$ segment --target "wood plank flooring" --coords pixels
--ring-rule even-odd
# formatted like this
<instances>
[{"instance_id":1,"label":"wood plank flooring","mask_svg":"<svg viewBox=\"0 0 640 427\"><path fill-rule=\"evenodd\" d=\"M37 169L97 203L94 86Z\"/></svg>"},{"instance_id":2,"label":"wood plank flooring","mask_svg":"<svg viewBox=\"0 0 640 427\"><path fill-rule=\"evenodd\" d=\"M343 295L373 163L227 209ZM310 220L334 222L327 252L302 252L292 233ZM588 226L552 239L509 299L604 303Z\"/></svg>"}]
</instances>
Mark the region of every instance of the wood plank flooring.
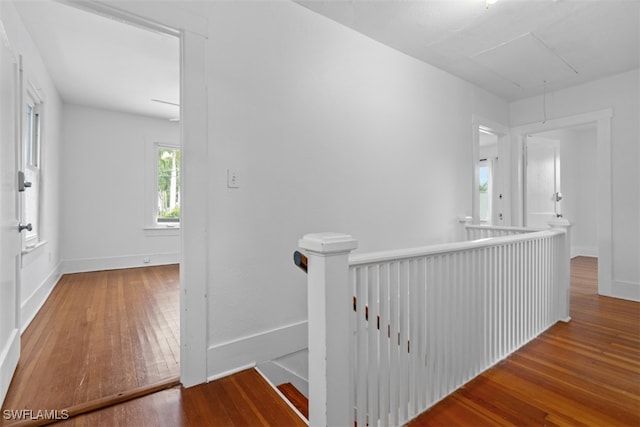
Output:
<instances>
[{"instance_id":1,"label":"wood plank flooring","mask_svg":"<svg viewBox=\"0 0 640 427\"><path fill-rule=\"evenodd\" d=\"M597 296L597 258L578 257L572 260L571 289L571 322L556 324L536 339L491 369L487 371L409 423L408 427L439 426L625 426L640 427L640 303Z\"/></svg>"},{"instance_id":2,"label":"wood plank flooring","mask_svg":"<svg viewBox=\"0 0 640 427\"><path fill-rule=\"evenodd\" d=\"M126 426L171 427L241 427L282 426L303 427L307 425L295 413L253 368L212 382L187 389L181 388L174 388L85 415L80 416L55 424L61 427Z\"/></svg>"},{"instance_id":3,"label":"wood plank flooring","mask_svg":"<svg viewBox=\"0 0 640 427\"><path fill-rule=\"evenodd\" d=\"M21 358L2 409L52 410L65 408L158 382L179 375L179 266L172 265L64 275L45 304L22 336Z\"/></svg>"},{"instance_id":4,"label":"wood plank flooring","mask_svg":"<svg viewBox=\"0 0 640 427\"><path fill-rule=\"evenodd\" d=\"M640 303L597 296L596 291L597 259L577 258L572 261L571 323L557 323L542 335L411 422L408 426L640 426ZM300 426L305 425L253 369L206 384L187 389L173 388L58 423L63 427L76 426ZM48 382L64 375L59 373L36 380L43 394L54 394L63 386L47 387ZM147 378L152 369L147 366L140 377ZM52 409L62 406L47 406Z\"/></svg>"}]
</instances>

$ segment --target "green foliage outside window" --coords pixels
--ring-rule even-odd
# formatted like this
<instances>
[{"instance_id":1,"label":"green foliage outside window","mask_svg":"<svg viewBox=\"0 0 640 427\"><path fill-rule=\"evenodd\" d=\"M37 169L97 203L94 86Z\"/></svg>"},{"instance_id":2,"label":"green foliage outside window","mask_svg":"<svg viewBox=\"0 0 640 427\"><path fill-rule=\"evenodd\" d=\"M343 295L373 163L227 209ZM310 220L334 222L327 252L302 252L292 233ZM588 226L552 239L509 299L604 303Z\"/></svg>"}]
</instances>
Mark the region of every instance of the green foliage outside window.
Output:
<instances>
[{"instance_id":1,"label":"green foliage outside window","mask_svg":"<svg viewBox=\"0 0 640 427\"><path fill-rule=\"evenodd\" d=\"M178 222L180 217L180 149L160 148L158 151L158 214L157 218L158 222Z\"/></svg>"}]
</instances>

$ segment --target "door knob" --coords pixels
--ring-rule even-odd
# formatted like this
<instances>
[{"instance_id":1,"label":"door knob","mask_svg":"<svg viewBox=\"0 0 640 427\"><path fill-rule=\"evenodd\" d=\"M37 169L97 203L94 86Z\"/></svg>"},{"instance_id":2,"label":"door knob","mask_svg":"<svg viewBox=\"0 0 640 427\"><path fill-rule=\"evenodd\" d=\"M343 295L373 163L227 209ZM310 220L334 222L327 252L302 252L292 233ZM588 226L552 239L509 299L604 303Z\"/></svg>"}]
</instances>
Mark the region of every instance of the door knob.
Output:
<instances>
[{"instance_id":1,"label":"door knob","mask_svg":"<svg viewBox=\"0 0 640 427\"><path fill-rule=\"evenodd\" d=\"M21 223L19 223L18 226L18 231L21 232L26 229L26 230L31 231L32 231L32 225L33 224L29 223L25 225Z\"/></svg>"}]
</instances>

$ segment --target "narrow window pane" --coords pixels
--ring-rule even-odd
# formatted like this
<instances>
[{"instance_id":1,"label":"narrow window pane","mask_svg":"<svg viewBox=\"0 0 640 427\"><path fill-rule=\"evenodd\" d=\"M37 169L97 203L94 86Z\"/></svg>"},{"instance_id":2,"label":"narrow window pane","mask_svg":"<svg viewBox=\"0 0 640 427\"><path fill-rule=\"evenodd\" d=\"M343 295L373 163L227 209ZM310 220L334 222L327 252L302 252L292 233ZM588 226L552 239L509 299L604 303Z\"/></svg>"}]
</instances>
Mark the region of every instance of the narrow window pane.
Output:
<instances>
[{"instance_id":1,"label":"narrow window pane","mask_svg":"<svg viewBox=\"0 0 640 427\"><path fill-rule=\"evenodd\" d=\"M31 165L32 156L33 140L33 119L34 113L33 106L27 104L26 116L25 151L25 159L27 164Z\"/></svg>"},{"instance_id":2,"label":"narrow window pane","mask_svg":"<svg viewBox=\"0 0 640 427\"><path fill-rule=\"evenodd\" d=\"M33 113L33 128L32 133L31 148L30 153L31 155L30 160L30 164L34 167L39 167L39 161L40 139L40 113Z\"/></svg>"},{"instance_id":3,"label":"narrow window pane","mask_svg":"<svg viewBox=\"0 0 640 427\"><path fill-rule=\"evenodd\" d=\"M481 219L488 219L489 213L489 166L480 166L479 169L479 204L480 210L479 214Z\"/></svg>"},{"instance_id":4,"label":"narrow window pane","mask_svg":"<svg viewBox=\"0 0 640 427\"><path fill-rule=\"evenodd\" d=\"M165 223L170 222L179 222L180 218L180 150L168 148L160 147L158 151L158 184L157 191L158 195L157 202L157 221Z\"/></svg>"}]
</instances>

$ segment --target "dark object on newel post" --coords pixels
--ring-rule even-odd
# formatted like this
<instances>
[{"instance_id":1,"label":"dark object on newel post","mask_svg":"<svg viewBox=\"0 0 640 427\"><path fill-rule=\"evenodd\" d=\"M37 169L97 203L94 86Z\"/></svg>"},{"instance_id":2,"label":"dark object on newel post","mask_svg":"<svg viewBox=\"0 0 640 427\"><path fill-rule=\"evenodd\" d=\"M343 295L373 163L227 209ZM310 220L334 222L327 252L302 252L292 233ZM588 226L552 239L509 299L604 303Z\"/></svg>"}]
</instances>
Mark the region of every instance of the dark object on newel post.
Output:
<instances>
[{"instance_id":1,"label":"dark object on newel post","mask_svg":"<svg viewBox=\"0 0 640 427\"><path fill-rule=\"evenodd\" d=\"M294 263L297 266L306 273L307 273L308 269L307 265L308 261L307 257L300 252L299 251L295 251L293 255Z\"/></svg>"}]
</instances>

